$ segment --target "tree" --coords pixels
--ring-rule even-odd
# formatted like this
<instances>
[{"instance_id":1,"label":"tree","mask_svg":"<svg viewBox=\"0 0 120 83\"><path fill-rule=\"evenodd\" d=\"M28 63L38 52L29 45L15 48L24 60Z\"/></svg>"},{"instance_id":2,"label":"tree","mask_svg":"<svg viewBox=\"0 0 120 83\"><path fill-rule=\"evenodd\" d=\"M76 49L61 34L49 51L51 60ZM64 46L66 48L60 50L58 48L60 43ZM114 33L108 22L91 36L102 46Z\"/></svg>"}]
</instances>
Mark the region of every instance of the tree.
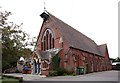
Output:
<instances>
[{"instance_id":1,"label":"tree","mask_svg":"<svg viewBox=\"0 0 120 83\"><path fill-rule=\"evenodd\" d=\"M19 58L20 57L25 55L29 55L31 54L31 50L28 48L25 47L34 43L32 42L31 41L29 45L29 42L27 40L29 39L29 35L23 31L22 30L20 27L24 24L22 23L19 25L15 24L12 22L8 22L8 17L13 14L10 12L6 12L8 11L2 12L0 10L0 29L2 32L2 70L4 70L13 66L16 66L16 63Z\"/></svg>"}]
</instances>

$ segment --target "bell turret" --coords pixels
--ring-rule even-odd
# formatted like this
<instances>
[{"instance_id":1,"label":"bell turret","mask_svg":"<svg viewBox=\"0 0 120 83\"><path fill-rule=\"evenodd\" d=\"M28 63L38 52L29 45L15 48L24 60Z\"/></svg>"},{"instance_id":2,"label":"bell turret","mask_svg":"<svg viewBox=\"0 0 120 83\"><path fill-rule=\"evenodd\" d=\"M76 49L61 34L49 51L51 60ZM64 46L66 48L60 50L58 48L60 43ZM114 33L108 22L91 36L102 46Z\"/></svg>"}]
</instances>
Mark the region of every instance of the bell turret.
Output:
<instances>
[{"instance_id":1,"label":"bell turret","mask_svg":"<svg viewBox=\"0 0 120 83\"><path fill-rule=\"evenodd\" d=\"M49 17L49 15L45 12L44 12L40 15L41 17L41 19L42 17L45 22Z\"/></svg>"}]
</instances>

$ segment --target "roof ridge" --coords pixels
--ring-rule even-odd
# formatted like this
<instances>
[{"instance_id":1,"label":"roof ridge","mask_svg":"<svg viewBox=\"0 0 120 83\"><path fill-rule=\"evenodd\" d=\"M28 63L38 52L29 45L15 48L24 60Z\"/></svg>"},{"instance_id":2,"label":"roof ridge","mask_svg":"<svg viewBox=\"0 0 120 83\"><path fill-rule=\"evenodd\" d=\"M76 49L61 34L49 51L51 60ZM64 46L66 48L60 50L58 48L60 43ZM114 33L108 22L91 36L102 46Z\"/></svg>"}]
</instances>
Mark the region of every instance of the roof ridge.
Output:
<instances>
[{"instance_id":1,"label":"roof ridge","mask_svg":"<svg viewBox=\"0 0 120 83\"><path fill-rule=\"evenodd\" d=\"M90 38L74 28L66 23L60 19L51 14L52 13L47 12L47 13L52 21L54 22L57 28L60 32L61 36L63 36L68 43L69 45L73 45L73 47L80 49L85 51L90 52L94 54L101 55L100 49L99 48L95 41Z\"/></svg>"},{"instance_id":2,"label":"roof ridge","mask_svg":"<svg viewBox=\"0 0 120 83\"><path fill-rule=\"evenodd\" d=\"M48 12L48 14L49 14L53 17L65 24L73 29L84 36L91 40L97 45L95 41L89 37L85 35L81 32L74 28L70 25L60 19Z\"/></svg>"},{"instance_id":3,"label":"roof ridge","mask_svg":"<svg viewBox=\"0 0 120 83\"><path fill-rule=\"evenodd\" d=\"M107 46L106 42L105 44L101 44L97 46Z\"/></svg>"}]
</instances>

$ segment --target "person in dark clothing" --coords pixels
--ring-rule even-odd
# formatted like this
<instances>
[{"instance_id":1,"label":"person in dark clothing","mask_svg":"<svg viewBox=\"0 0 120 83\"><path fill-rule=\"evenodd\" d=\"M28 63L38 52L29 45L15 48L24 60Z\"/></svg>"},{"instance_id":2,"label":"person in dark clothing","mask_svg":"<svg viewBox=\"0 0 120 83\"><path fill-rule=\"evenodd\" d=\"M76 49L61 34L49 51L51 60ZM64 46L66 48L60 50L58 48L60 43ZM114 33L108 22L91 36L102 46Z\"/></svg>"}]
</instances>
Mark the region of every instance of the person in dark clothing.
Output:
<instances>
[{"instance_id":1,"label":"person in dark clothing","mask_svg":"<svg viewBox=\"0 0 120 83\"><path fill-rule=\"evenodd\" d=\"M40 72L40 63L38 58L37 62L36 67L37 65L37 74L41 73Z\"/></svg>"},{"instance_id":2,"label":"person in dark clothing","mask_svg":"<svg viewBox=\"0 0 120 83\"><path fill-rule=\"evenodd\" d=\"M33 59L33 74L36 74L37 72L37 63L35 59Z\"/></svg>"}]
</instances>

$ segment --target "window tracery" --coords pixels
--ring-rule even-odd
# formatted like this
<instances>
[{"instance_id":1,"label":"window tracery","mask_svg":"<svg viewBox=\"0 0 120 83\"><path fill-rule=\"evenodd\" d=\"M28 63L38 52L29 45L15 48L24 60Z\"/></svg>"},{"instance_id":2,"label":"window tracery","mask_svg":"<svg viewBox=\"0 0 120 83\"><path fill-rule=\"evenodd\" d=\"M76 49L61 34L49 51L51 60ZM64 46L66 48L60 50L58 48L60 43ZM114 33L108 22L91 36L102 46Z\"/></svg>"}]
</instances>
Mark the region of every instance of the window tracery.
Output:
<instances>
[{"instance_id":1,"label":"window tracery","mask_svg":"<svg viewBox=\"0 0 120 83\"><path fill-rule=\"evenodd\" d=\"M54 47L54 37L53 33L50 29L46 29L43 35L41 45L41 50L45 50L44 51L49 49L53 49Z\"/></svg>"}]
</instances>

